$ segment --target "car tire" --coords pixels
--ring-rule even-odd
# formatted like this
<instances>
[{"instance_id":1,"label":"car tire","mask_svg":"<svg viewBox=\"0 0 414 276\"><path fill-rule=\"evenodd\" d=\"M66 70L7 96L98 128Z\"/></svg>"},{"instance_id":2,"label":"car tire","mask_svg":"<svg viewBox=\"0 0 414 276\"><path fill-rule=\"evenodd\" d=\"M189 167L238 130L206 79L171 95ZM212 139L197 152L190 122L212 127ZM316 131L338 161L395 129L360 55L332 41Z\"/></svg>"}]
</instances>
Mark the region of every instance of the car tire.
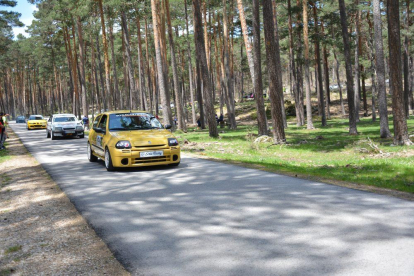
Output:
<instances>
[{"instance_id":1,"label":"car tire","mask_svg":"<svg viewBox=\"0 0 414 276\"><path fill-rule=\"evenodd\" d=\"M94 155L93 154L89 141L87 144L87 152L88 160L91 162L96 162L98 158Z\"/></svg>"},{"instance_id":2,"label":"car tire","mask_svg":"<svg viewBox=\"0 0 414 276\"><path fill-rule=\"evenodd\" d=\"M80 135L79 134L79 138L84 138L84 134Z\"/></svg>"},{"instance_id":3,"label":"car tire","mask_svg":"<svg viewBox=\"0 0 414 276\"><path fill-rule=\"evenodd\" d=\"M46 138L50 138L51 136L49 131L47 129L46 131L47 135Z\"/></svg>"},{"instance_id":4,"label":"car tire","mask_svg":"<svg viewBox=\"0 0 414 276\"><path fill-rule=\"evenodd\" d=\"M51 132L51 140L56 140L57 138L54 134L52 130Z\"/></svg>"},{"instance_id":5,"label":"car tire","mask_svg":"<svg viewBox=\"0 0 414 276\"><path fill-rule=\"evenodd\" d=\"M112 163L112 161L110 153L108 149L109 148L106 148L105 153L105 158L104 160L105 166L108 172L109 171L114 171L115 169Z\"/></svg>"}]
</instances>

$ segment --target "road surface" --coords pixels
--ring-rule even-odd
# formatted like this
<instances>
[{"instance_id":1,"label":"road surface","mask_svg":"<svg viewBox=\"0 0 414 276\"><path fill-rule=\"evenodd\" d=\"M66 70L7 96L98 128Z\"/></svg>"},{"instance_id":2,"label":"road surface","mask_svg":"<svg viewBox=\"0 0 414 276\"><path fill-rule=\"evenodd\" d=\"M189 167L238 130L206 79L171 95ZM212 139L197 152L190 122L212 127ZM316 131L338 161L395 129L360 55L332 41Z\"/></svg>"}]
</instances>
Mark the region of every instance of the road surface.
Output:
<instances>
[{"instance_id":1,"label":"road surface","mask_svg":"<svg viewBox=\"0 0 414 276\"><path fill-rule=\"evenodd\" d=\"M220 275L403 275L414 276L414 203L386 196L310 181L194 158L184 157L179 167L161 167L107 172L102 161L95 163L88 162L86 154L86 139L61 139L53 141L47 138L45 130L27 131L23 124L10 124L25 145L63 190L117 257L133 275L189 275L193 276Z\"/></svg>"}]
</instances>

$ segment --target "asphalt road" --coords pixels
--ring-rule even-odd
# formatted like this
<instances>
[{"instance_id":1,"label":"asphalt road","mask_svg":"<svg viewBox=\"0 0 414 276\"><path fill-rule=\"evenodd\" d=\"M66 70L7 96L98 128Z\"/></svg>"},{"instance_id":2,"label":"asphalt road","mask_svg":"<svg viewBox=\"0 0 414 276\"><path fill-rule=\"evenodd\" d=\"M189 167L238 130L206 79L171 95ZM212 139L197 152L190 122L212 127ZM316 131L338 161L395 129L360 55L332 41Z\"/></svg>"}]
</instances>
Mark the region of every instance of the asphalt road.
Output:
<instances>
[{"instance_id":1,"label":"asphalt road","mask_svg":"<svg viewBox=\"0 0 414 276\"><path fill-rule=\"evenodd\" d=\"M86 139L62 139L54 141L46 138L45 130L27 131L23 125L10 124L23 143L49 173L119 259L133 275L215 275L407 275L414 276L414 203L394 198L245 168L192 158L184 157L179 168L165 167L107 172L102 161L95 163L88 162L86 154Z\"/></svg>"}]
</instances>

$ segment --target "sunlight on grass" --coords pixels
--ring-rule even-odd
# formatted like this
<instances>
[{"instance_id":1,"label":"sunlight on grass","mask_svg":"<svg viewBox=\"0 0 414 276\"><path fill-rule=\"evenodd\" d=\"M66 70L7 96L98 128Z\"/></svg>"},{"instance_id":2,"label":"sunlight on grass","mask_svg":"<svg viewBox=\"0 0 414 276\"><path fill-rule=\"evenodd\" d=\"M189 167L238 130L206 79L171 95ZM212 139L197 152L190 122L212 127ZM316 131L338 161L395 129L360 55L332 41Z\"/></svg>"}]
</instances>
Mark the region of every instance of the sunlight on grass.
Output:
<instances>
[{"instance_id":1,"label":"sunlight on grass","mask_svg":"<svg viewBox=\"0 0 414 276\"><path fill-rule=\"evenodd\" d=\"M192 152L214 158L259 166L266 170L313 179L336 180L368 185L414 193L414 146L392 146L393 139L379 139L379 121L373 123L371 118L362 118L358 126L359 136L349 136L348 131L348 121L344 119L336 119L328 121L328 126L322 128L319 122L314 122L316 130L306 130L306 127L299 127L291 125L286 129L287 145L273 145L269 143L257 144L253 142L257 137L257 128L250 126L239 126L237 130L220 129L221 133L218 139L209 138L207 130L190 129L188 133L178 133L180 140L188 140L183 146L183 151ZM410 134L414 135L414 119L412 118L408 121ZM392 131L392 119L390 119L391 133Z\"/></svg>"}]
</instances>

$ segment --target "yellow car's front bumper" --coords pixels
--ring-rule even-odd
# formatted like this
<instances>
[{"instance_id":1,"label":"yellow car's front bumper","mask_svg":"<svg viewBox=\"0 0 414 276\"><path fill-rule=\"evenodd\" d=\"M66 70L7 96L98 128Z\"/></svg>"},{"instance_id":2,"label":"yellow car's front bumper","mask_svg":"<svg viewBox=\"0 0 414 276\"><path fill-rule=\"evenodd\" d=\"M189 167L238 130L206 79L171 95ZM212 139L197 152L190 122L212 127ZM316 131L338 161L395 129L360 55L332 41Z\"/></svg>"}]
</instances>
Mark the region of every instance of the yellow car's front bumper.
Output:
<instances>
[{"instance_id":1,"label":"yellow car's front bumper","mask_svg":"<svg viewBox=\"0 0 414 276\"><path fill-rule=\"evenodd\" d=\"M163 165L178 164L180 161L180 147L172 147L165 149L156 149L163 151L163 156L141 158L139 153L143 151L131 149L121 149L111 148L110 151L113 167L133 167L150 166Z\"/></svg>"},{"instance_id":2,"label":"yellow car's front bumper","mask_svg":"<svg viewBox=\"0 0 414 276\"><path fill-rule=\"evenodd\" d=\"M47 124L45 123L46 124L38 123L27 123L27 129L31 130L34 129L45 129L47 128Z\"/></svg>"}]
</instances>

